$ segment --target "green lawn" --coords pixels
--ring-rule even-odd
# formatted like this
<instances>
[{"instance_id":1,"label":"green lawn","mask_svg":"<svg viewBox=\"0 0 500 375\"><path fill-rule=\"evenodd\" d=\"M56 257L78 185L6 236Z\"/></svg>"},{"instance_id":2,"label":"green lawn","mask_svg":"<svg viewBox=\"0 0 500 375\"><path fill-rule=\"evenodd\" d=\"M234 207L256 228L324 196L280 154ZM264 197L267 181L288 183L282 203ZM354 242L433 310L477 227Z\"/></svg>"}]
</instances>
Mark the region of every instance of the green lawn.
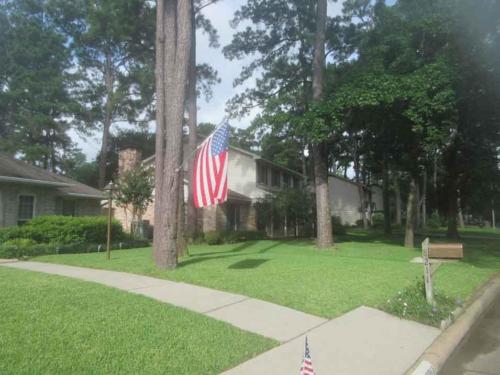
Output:
<instances>
[{"instance_id":1,"label":"green lawn","mask_svg":"<svg viewBox=\"0 0 500 375\"><path fill-rule=\"evenodd\" d=\"M410 263L410 259L421 254L418 250L409 250L399 245L401 238L396 235L388 239L374 232L355 231L339 240L336 251L317 251L311 241L259 241L217 246L195 245L190 247L191 256L181 259L178 269L171 271L161 271L156 269L152 261L151 248L113 251L112 260L108 261L104 253L47 256L36 258L37 261L50 262L124 271L191 283L238 293L273 302L324 317L335 317L361 305L377 307L412 283L423 274L421 265ZM463 262L441 266L435 274L435 286L451 297L465 299L494 273L500 270L500 237L497 239L465 239L467 257Z\"/></svg>"},{"instance_id":2,"label":"green lawn","mask_svg":"<svg viewBox=\"0 0 500 375\"><path fill-rule=\"evenodd\" d=\"M0 267L0 374L199 374L216 374L274 346L274 341L242 331L224 323L140 296L91 283L55 276Z\"/></svg>"}]
</instances>

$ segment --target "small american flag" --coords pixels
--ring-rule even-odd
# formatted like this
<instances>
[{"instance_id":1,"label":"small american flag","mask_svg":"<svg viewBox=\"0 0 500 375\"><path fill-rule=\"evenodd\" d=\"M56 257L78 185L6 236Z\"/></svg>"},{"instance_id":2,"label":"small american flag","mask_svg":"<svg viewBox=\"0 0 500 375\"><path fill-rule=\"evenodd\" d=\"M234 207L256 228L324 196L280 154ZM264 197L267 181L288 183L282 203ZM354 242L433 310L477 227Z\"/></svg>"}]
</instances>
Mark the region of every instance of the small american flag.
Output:
<instances>
[{"instance_id":1,"label":"small american flag","mask_svg":"<svg viewBox=\"0 0 500 375\"><path fill-rule=\"evenodd\" d=\"M313 367L308 344L307 336L306 335L305 344L305 352L300 373L300 375L315 375L315 373Z\"/></svg>"},{"instance_id":2,"label":"small american flag","mask_svg":"<svg viewBox=\"0 0 500 375\"><path fill-rule=\"evenodd\" d=\"M195 207L199 208L219 204L226 201L228 189L227 184L228 154L229 124L225 123L220 126L198 147L194 161L193 176L193 194Z\"/></svg>"}]
</instances>

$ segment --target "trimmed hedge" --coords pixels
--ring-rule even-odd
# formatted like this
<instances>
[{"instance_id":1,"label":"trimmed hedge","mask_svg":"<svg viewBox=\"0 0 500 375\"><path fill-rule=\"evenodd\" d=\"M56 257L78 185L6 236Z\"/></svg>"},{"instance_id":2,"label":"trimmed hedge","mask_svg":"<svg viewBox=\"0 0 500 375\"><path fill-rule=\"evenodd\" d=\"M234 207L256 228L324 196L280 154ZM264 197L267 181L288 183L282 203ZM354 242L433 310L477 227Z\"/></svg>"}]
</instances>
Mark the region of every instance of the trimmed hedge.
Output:
<instances>
[{"instance_id":1,"label":"trimmed hedge","mask_svg":"<svg viewBox=\"0 0 500 375\"><path fill-rule=\"evenodd\" d=\"M107 240L107 217L100 217L41 216L27 222L24 226L10 227L0 229L0 258L17 258L51 254L75 253L104 251ZM145 240L132 238L129 234L124 233L120 222L113 220L111 229L112 233L113 249L120 249L149 246L149 242Z\"/></svg>"},{"instance_id":2,"label":"trimmed hedge","mask_svg":"<svg viewBox=\"0 0 500 375\"><path fill-rule=\"evenodd\" d=\"M79 217L63 216L41 216L28 221L25 225L16 227L9 227L0 229L0 243L11 240L18 239L29 239L37 243L57 243L61 244L74 243L105 243L107 235L107 218L100 216ZM124 241L129 238L123 231L121 224L117 220L113 220L112 225L112 235L113 241Z\"/></svg>"}]
</instances>

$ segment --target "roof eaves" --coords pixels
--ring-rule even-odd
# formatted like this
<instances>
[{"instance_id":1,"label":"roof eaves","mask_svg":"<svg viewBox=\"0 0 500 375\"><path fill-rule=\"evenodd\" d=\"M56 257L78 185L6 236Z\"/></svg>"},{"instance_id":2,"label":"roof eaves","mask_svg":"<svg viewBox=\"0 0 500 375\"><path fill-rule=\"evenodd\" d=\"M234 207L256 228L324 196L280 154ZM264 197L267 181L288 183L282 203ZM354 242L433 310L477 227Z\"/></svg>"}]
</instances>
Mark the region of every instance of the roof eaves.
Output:
<instances>
[{"instance_id":1,"label":"roof eaves","mask_svg":"<svg viewBox=\"0 0 500 375\"><path fill-rule=\"evenodd\" d=\"M35 179L5 176L0 176L0 182L9 182L27 184L38 185L43 186L64 187L68 187L73 186L72 184L60 182L47 181Z\"/></svg>"}]
</instances>

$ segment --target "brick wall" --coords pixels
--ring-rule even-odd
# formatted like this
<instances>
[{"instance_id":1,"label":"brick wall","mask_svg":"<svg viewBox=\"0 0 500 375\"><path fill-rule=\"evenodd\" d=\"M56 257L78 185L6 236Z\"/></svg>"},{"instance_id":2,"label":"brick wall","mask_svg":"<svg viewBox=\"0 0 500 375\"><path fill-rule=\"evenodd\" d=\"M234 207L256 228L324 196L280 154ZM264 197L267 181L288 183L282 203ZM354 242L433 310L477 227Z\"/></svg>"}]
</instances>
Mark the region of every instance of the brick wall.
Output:
<instances>
[{"instance_id":1,"label":"brick wall","mask_svg":"<svg viewBox=\"0 0 500 375\"><path fill-rule=\"evenodd\" d=\"M136 149L129 148L119 151L118 170L118 176L120 176L124 173L133 169L140 163L142 159L142 155L141 151Z\"/></svg>"}]
</instances>

